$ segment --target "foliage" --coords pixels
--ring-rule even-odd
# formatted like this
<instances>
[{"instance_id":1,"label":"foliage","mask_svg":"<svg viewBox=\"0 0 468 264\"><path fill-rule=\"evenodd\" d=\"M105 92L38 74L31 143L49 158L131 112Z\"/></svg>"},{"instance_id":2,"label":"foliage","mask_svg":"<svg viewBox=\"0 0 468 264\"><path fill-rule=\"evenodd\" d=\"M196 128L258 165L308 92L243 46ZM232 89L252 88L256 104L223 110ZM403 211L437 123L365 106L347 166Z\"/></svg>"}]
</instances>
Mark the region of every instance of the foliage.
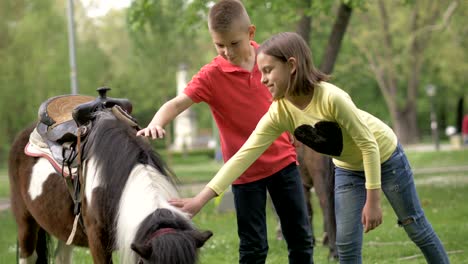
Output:
<instances>
[{"instance_id":1,"label":"foliage","mask_svg":"<svg viewBox=\"0 0 468 264\"><path fill-rule=\"evenodd\" d=\"M70 93L69 82L68 44L67 40L66 21L63 15L59 13L52 0L43 1L27 1L22 4L12 4L16 1L1 1L0 7L3 11L2 5L13 5L17 15L0 16L0 25L7 28L5 42L0 45L0 85L1 89L0 104L0 117L2 121L0 128L0 161L4 161L9 145L16 133L28 124L34 122L37 118L37 111L41 103L48 98L57 95ZM78 61L86 62L86 76L79 78L79 84L85 87L91 87L95 90L100 74L106 69L99 66L106 64L106 58L101 55L100 50L95 49L96 44L94 40L81 43L78 53L83 60L78 59Z\"/></svg>"},{"instance_id":2,"label":"foliage","mask_svg":"<svg viewBox=\"0 0 468 264\"><path fill-rule=\"evenodd\" d=\"M366 12L356 12L350 32L352 44L361 56L365 56L368 64L374 75L391 116L392 125L403 129L409 130L405 134L410 134L419 128L427 128L429 121L429 102L424 89L429 83L434 84L441 90L446 91L445 96L436 98L438 106L443 116L447 116L451 120L455 120L455 101L464 94L463 90L466 85L466 77L461 72L468 67L467 60L456 60L457 67L440 67L450 64L454 60L453 56L466 57L466 49L461 48L462 41L460 35L466 30L459 28L461 20L467 9L457 1L440 2L436 1L396 1L392 2L376 1L367 5ZM369 24L376 25L370 28ZM411 122L405 124L401 121ZM382 11L386 7L386 13Z\"/></svg>"},{"instance_id":3,"label":"foliage","mask_svg":"<svg viewBox=\"0 0 468 264\"><path fill-rule=\"evenodd\" d=\"M206 25L207 11L214 1L204 0L134 0L129 10L116 10L103 17L89 19L79 1L75 1L76 38L79 92L83 94L96 95L95 88L106 85L112 88L110 96L130 98L134 105L134 113L141 126L145 126L160 106L176 94L176 72L182 62L188 66L189 78L216 55ZM0 162L5 162L10 143L19 130L37 118L37 109L41 102L49 97L70 92L66 8L65 2L53 0L36 1L20 0L6 0L0 2L0 88ZM357 105L377 116L392 126L393 121L364 54L363 49L373 50L382 47L376 1L360 0L311 1L307 0L282 1L278 0L250 0L244 1L252 21L258 27L255 40L260 43L272 34L282 31L294 31L301 13L312 15L312 30L310 42L315 64L320 65L339 3L349 4L353 9L351 24L344 38L332 78L333 82L351 94ZM467 87L466 30L467 8L459 0L455 11L446 24L443 14L431 23L434 33L428 43L421 70L417 104L418 126L425 134L429 133L429 103L424 92L424 85L434 83L445 94L436 98L438 110L447 121L447 125L453 125L455 99L466 95ZM388 2L392 20L391 29L395 45L395 57L399 78L398 84L402 89L408 80L407 68L409 64L407 44L411 38L408 28L409 10L416 4L431 4L435 6L446 6L454 1L446 2L421 0L403 1ZM212 116L205 104L194 106L201 129L212 129ZM400 93L397 100L401 103L405 100L404 94ZM439 25L444 25L445 30L437 30ZM424 16L432 14L427 11Z\"/></svg>"}]
</instances>

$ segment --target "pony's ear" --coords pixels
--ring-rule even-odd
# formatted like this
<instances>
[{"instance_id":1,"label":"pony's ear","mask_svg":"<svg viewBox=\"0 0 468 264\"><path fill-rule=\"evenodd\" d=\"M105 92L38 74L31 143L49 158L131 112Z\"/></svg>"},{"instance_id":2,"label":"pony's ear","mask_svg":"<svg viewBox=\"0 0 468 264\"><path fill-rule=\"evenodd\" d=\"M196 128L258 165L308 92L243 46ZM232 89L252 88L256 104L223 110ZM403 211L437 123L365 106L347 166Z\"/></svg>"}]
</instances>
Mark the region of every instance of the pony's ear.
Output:
<instances>
[{"instance_id":1,"label":"pony's ear","mask_svg":"<svg viewBox=\"0 0 468 264\"><path fill-rule=\"evenodd\" d=\"M191 234L194 238L196 242L196 247L199 248L203 246L204 244L213 234L211 231L205 231L201 232L197 230L194 230L190 232Z\"/></svg>"},{"instance_id":2,"label":"pony's ear","mask_svg":"<svg viewBox=\"0 0 468 264\"><path fill-rule=\"evenodd\" d=\"M151 245L147 245L138 243L132 243L131 245L131 249L135 251L139 256L147 260L151 257L152 251Z\"/></svg>"}]
</instances>

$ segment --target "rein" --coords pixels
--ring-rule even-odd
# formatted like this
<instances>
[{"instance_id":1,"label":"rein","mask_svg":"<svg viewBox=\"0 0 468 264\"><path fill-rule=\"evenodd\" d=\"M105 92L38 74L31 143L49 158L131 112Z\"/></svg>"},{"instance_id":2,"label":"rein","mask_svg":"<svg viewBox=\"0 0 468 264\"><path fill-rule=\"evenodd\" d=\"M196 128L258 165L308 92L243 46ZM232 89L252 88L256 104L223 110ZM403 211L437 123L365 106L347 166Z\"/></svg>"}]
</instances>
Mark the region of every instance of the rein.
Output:
<instances>
[{"instance_id":1,"label":"rein","mask_svg":"<svg viewBox=\"0 0 468 264\"><path fill-rule=\"evenodd\" d=\"M161 228L152 233L147 239L145 243L147 245L149 245L153 239L157 238L158 237L163 235L172 233L176 233L176 229L172 228Z\"/></svg>"}]
</instances>

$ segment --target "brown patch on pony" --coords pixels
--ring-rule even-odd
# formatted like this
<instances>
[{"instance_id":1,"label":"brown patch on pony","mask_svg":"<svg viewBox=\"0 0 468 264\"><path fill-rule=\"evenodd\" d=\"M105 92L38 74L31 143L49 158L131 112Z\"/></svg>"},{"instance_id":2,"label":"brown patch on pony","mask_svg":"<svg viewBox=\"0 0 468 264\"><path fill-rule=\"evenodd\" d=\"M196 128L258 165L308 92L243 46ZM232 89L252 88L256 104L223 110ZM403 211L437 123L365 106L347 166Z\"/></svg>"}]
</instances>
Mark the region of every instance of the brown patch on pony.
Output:
<instances>
[{"instance_id":1,"label":"brown patch on pony","mask_svg":"<svg viewBox=\"0 0 468 264\"><path fill-rule=\"evenodd\" d=\"M29 140L29 135L37 124L33 124L19 133L14 142L11 148L9 158L9 175L10 189L11 209L16 220L18 228L18 235L19 247L21 248L20 257L24 258L29 256L37 249L38 256L44 255L44 249L40 250L35 246L40 246L40 243L36 243L40 226L47 232L62 240L66 241L71 231L74 217L72 211L73 203L67 190L65 183L58 174L53 174L49 176L43 187L43 194L32 201L28 191L32 169L38 159L24 154L24 148ZM81 228L78 228L75 238L75 244L79 246L87 246L87 238Z\"/></svg>"}]
</instances>

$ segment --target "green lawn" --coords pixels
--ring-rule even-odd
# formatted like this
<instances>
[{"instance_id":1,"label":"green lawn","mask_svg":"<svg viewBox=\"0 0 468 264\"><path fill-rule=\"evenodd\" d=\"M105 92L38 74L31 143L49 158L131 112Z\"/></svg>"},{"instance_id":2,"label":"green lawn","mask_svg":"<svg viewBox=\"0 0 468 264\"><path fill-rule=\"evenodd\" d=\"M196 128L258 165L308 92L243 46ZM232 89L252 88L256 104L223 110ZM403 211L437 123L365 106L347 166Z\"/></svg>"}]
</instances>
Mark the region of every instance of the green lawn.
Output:
<instances>
[{"instance_id":1,"label":"green lawn","mask_svg":"<svg viewBox=\"0 0 468 264\"><path fill-rule=\"evenodd\" d=\"M0 167L0 199L4 198L9 197L9 183L7 173L7 169Z\"/></svg>"},{"instance_id":2,"label":"green lawn","mask_svg":"<svg viewBox=\"0 0 468 264\"><path fill-rule=\"evenodd\" d=\"M468 241L466 237L468 233L468 223L466 219L468 212L468 207L465 202L468 198L468 183L447 186L425 185L419 185L418 189L420 197L427 215L450 255L451 263L467 263L468 255ZM363 255L364 263L425 263L424 259L417 248L411 243L402 229L397 226L395 218L391 209L385 200L383 201L384 222L379 228L365 235ZM210 202L204 210L193 219L199 229L208 229L214 232L214 235L201 250L200 264L236 263L238 258L237 251L238 243L234 213L218 213L213 202ZM14 263L15 258L16 228L9 211L0 213L0 222L2 226L0 234L0 263ZM274 264L280 264L287 263L287 254L284 241L278 241L274 239L276 222L270 209L269 212L268 224L270 240L270 252L267 263ZM319 244L315 249L314 259L316 263L327 263L327 249ZM90 263L91 261L88 251L84 249L75 250L74 263ZM317 239L322 237L322 217L317 213L314 219L314 225ZM315 208L319 208L315 196L313 200Z\"/></svg>"},{"instance_id":3,"label":"green lawn","mask_svg":"<svg viewBox=\"0 0 468 264\"><path fill-rule=\"evenodd\" d=\"M222 165L222 162L215 162L211 156L205 154L201 155L196 155L184 157L178 155L172 158L171 167L182 183L207 182L211 179ZM433 151L427 152L407 151L408 158L413 168L417 170L422 169L456 166L468 166L468 148L452 151Z\"/></svg>"}]
</instances>

